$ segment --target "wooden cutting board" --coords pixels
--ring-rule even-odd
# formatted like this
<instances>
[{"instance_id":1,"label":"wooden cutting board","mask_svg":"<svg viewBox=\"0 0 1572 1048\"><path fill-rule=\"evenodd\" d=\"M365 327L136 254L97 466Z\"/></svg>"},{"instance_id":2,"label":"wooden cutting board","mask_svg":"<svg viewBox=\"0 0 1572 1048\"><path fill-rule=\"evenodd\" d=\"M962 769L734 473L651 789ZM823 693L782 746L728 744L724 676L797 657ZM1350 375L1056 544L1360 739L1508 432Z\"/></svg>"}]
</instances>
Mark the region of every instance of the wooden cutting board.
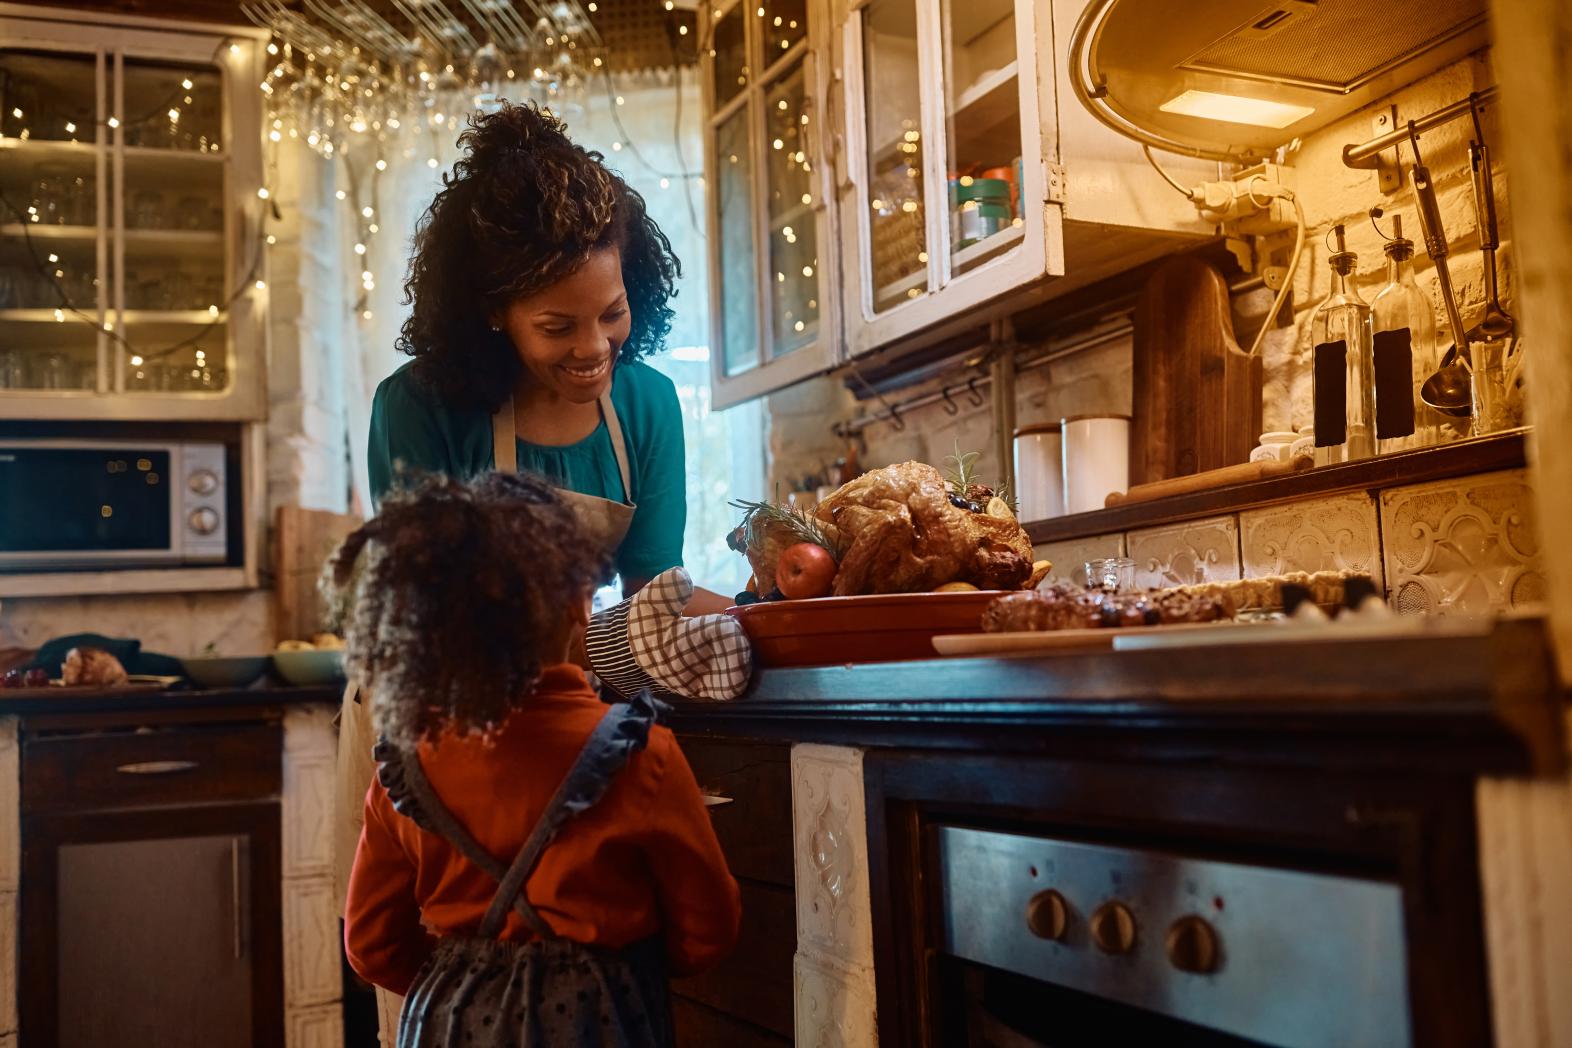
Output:
<instances>
[{"instance_id":1,"label":"wooden cutting board","mask_svg":"<svg viewBox=\"0 0 1572 1048\"><path fill-rule=\"evenodd\" d=\"M1246 462L1262 430L1262 363L1259 355L1247 360L1233 337L1227 283L1214 265L1194 256L1178 256L1161 264L1149 279L1136 306L1133 354L1133 395L1129 479L1132 486Z\"/></svg>"},{"instance_id":2,"label":"wooden cutting board","mask_svg":"<svg viewBox=\"0 0 1572 1048\"><path fill-rule=\"evenodd\" d=\"M324 607L318 589L318 581L324 563L340 542L363 523L358 516L306 509L290 504L278 508L273 538L274 596L274 626L277 640L310 638L322 629Z\"/></svg>"}]
</instances>

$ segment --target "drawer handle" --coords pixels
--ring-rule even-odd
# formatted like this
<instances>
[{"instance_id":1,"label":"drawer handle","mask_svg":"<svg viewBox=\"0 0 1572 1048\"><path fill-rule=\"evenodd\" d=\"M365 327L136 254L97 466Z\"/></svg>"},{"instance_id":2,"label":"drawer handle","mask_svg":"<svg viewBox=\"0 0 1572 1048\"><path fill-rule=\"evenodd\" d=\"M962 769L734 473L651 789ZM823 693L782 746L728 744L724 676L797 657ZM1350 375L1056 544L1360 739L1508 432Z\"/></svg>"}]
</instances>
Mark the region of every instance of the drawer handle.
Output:
<instances>
[{"instance_id":1,"label":"drawer handle","mask_svg":"<svg viewBox=\"0 0 1572 1048\"><path fill-rule=\"evenodd\" d=\"M116 772L131 775L161 775L181 773L193 770L199 767L199 762L184 760L165 760L128 763L117 767Z\"/></svg>"},{"instance_id":2,"label":"drawer handle","mask_svg":"<svg viewBox=\"0 0 1572 1048\"><path fill-rule=\"evenodd\" d=\"M708 808L716 807L734 803L734 798L720 794L706 792L701 794L703 798L704 805Z\"/></svg>"}]
</instances>

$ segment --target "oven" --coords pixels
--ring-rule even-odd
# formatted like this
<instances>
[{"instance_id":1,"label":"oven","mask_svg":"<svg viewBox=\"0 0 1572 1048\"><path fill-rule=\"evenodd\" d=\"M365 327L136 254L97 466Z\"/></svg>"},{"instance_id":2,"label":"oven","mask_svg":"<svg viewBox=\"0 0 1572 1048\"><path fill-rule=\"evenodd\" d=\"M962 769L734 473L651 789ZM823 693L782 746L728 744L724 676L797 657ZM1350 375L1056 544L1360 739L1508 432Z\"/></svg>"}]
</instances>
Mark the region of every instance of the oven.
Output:
<instances>
[{"instance_id":1,"label":"oven","mask_svg":"<svg viewBox=\"0 0 1572 1048\"><path fill-rule=\"evenodd\" d=\"M0 572L93 570L225 563L230 555L234 498L226 446L220 443L194 441L0 438Z\"/></svg>"},{"instance_id":2,"label":"oven","mask_svg":"<svg viewBox=\"0 0 1572 1048\"><path fill-rule=\"evenodd\" d=\"M1466 763L1391 744L1357 753L1350 738L1227 733L1099 734L1061 730L1055 735L1007 734L949 739L950 750L870 749L863 758L879 1039L888 1048L1094 1048L1266 1045L1276 1048L1479 1048L1492 1040L1472 779ZM986 743L993 753L958 749Z\"/></svg>"},{"instance_id":3,"label":"oven","mask_svg":"<svg viewBox=\"0 0 1572 1048\"><path fill-rule=\"evenodd\" d=\"M1330 1046L1397 1048L1410 1045L1402 896L1398 886L1377 880L1221 861L1190 855L940 824L933 832L940 919L939 951L954 1022L945 1043L970 1048L1042 1048L1063 1045L1270 1045L1291 1048Z\"/></svg>"}]
</instances>

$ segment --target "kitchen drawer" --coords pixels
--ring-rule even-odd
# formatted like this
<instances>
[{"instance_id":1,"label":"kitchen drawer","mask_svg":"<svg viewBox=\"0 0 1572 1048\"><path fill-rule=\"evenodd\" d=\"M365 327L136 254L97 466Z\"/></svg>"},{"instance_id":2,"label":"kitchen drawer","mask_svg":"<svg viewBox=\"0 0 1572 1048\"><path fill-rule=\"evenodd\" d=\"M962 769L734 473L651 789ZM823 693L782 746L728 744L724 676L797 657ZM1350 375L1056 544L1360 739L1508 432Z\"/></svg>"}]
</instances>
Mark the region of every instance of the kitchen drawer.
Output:
<instances>
[{"instance_id":1,"label":"kitchen drawer","mask_svg":"<svg viewBox=\"0 0 1572 1048\"><path fill-rule=\"evenodd\" d=\"M277 724L248 724L34 737L24 740L21 763L23 814L65 810L97 810L255 800L277 796L281 787L282 730Z\"/></svg>"},{"instance_id":2,"label":"kitchen drawer","mask_svg":"<svg viewBox=\"0 0 1572 1048\"><path fill-rule=\"evenodd\" d=\"M779 1048L793 1044L791 1037L771 1033L728 1015L713 1010L675 995L672 1001L673 1018L676 1031L676 1043L684 1048Z\"/></svg>"},{"instance_id":3,"label":"kitchen drawer","mask_svg":"<svg viewBox=\"0 0 1572 1048\"><path fill-rule=\"evenodd\" d=\"M738 944L730 956L718 966L698 976L674 980L672 992L785 1037L791 1035L793 1024L793 960L796 944L794 895L789 889L741 881L742 918Z\"/></svg>"},{"instance_id":4,"label":"kitchen drawer","mask_svg":"<svg viewBox=\"0 0 1572 1048\"><path fill-rule=\"evenodd\" d=\"M733 875L791 889L794 884L792 849L792 811L789 745L682 736L678 740L702 791L727 798L730 802L709 808L715 830Z\"/></svg>"}]
</instances>

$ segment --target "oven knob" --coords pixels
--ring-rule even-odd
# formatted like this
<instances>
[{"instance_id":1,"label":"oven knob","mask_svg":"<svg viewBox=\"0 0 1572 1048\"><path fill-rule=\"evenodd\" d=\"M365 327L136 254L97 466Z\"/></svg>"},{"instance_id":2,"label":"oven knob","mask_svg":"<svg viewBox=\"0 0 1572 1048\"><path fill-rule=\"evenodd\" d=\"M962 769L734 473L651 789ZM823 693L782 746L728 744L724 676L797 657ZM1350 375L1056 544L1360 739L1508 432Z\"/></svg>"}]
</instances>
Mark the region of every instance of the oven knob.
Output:
<instances>
[{"instance_id":1,"label":"oven knob","mask_svg":"<svg viewBox=\"0 0 1572 1048\"><path fill-rule=\"evenodd\" d=\"M219 488L219 479L212 470L202 469L191 474L188 481L188 486L193 493L203 496L212 495Z\"/></svg>"},{"instance_id":2,"label":"oven knob","mask_svg":"<svg viewBox=\"0 0 1572 1048\"><path fill-rule=\"evenodd\" d=\"M218 528L220 519L217 511L209 507L200 507L192 512L188 518L188 524L193 531L201 535L212 535Z\"/></svg>"},{"instance_id":3,"label":"oven knob","mask_svg":"<svg viewBox=\"0 0 1572 1048\"><path fill-rule=\"evenodd\" d=\"M1219 959L1219 946L1217 934L1207 921L1196 915L1187 915L1176 920L1169 930L1166 942L1167 957L1174 967L1182 971L1198 974L1207 974L1217 970Z\"/></svg>"},{"instance_id":4,"label":"oven knob","mask_svg":"<svg viewBox=\"0 0 1572 1048\"><path fill-rule=\"evenodd\" d=\"M1029 900L1027 908L1027 921L1030 931L1037 937L1052 941L1063 941L1068 925L1068 908L1063 897L1058 891L1050 889L1037 893Z\"/></svg>"},{"instance_id":5,"label":"oven knob","mask_svg":"<svg viewBox=\"0 0 1572 1048\"><path fill-rule=\"evenodd\" d=\"M1091 936L1100 950L1112 954L1126 954L1133 949L1136 937L1136 925L1133 915L1127 906L1116 900L1109 900L1100 905L1093 913L1090 919Z\"/></svg>"}]
</instances>

